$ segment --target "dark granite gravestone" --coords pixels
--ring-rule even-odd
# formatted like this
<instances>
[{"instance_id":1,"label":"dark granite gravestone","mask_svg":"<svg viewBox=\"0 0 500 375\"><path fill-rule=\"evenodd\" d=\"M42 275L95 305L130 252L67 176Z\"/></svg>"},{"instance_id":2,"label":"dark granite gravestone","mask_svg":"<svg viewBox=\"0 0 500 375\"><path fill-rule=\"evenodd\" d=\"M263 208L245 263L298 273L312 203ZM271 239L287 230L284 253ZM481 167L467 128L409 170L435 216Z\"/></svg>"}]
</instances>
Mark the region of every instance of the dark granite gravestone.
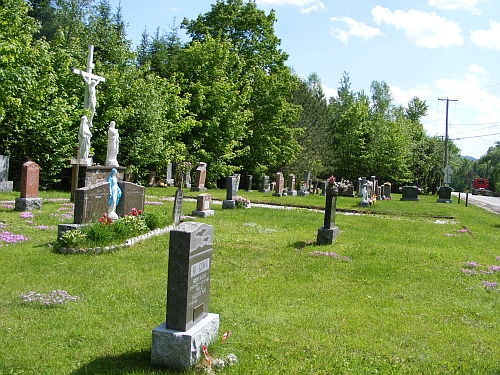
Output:
<instances>
[{"instance_id":1,"label":"dark granite gravestone","mask_svg":"<svg viewBox=\"0 0 500 375\"><path fill-rule=\"evenodd\" d=\"M415 186L404 186L402 189L402 196L401 201L419 201L418 194L418 188Z\"/></svg>"},{"instance_id":2,"label":"dark granite gravestone","mask_svg":"<svg viewBox=\"0 0 500 375\"><path fill-rule=\"evenodd\" d=\"M246 182L245 187L246 185L246 191L248 192L252 192L252 184L253 176L251 175L247 175L246 178Z\"/></svg>"},{"instance_id":3,"label":"dark granite gravestone","mask_svg":"<svg viewBox=\"0 0 500 375\"><path fill-rule=\"evenodd\" d=\"M387 182L383 184L383 193L382 191L383 197L384 195L386 199L390 199L391 197L391 183Z\"/></svg>"},{"instance_id":4,"label":"dark granite gravestone","mask_svg":"<svg viewBox=\"0 0 500 375\"><path fill-rule=\"evenodd\" d=\"M282 173L280 172L279 171L276 175L276 182L275 193L272 195L280 197L283 196L284 184L284 177Z\"/></svg>"},{"instance_id":5,"label":"dark granite gravestone","mask_svg":"<svg viewBox=\"0 0 500 375\"><path fill-rule=\"evenodd\" d=\"M444 203L452 203L451 194L454 189L452 187L446 186L440 186L438 190L438 197L437 202Z\"/></svg>"},{"instance_id":6,"label":"dark granite gravestone","mask_svg":"<svg viewBox=\"0 0 500 375\"><path fill-rule=\"evenodd\" d=\"M237 184L236 186L237 181L235 176L230 176L226 177L226 198L223 202L222 207L224 209L230 209L235 208L236 204L235 198L237 190L236 189Z\"/></svg>"},{"instance_id":7,"label":"dark granite gravestone","mask_svg":"<svg viewBox=\"0 0 500 375\"><path fill-rule=\"evenodd\" d=\"M211 198L211 194L201 194L197 196L197 203L196 210L192 211L192 215L195 216L206 217L215 215L214 214L214 210L210 209Z\"/></svg>"},{"instance_id":8,"label":"dark granite gravestone","mask_svg":"<svg viewBox=\"0 0 500 375\"><path fill-rule=\"evenodd\" d=\"M259 192L266 193L270 193L271 190L270 189L269 176L266 175L262 177L261 182L261 187L259 190Z\"/></svg>"},{"instance_id":9,"label":"dark granite gravestone","mask_svg":"<svg viewBox=\"0 0 500 375\"><path fill-rule=\"evenodd\" d=\"M179 224L182 211L183 196L183 192L182 188L178 188L176 191L175 195L174 204L173 210L174 224L175 225Z\"/></svg>"},{"instance_id":10,"label":"dark granite gravestone","mask_svg":"<svg viewBox=\"0 0 500 375\"><path fill-rule=\"evenodd\" d=\"M219 315L209 313L210 275L213 235L213 226L198 222L184 222L170 232L166 313L166 321L155 328L152 333L151 363L156 366L164 366L172 369L181 370L192 368L201 358L201 348L208 345L217 339L219 326Z\"/></svg>"},{"instance_id":11,"label":"dark granite gravestone","mask_svg":"<svg viewBox=\"0 0 500 375\"><path fill-rule=\"evenodd\" d=\"M324 219L324 225L318 229L317 239L317 243L320 245L332 244L335 240L339 232L338 227L335 226L336 200L338 193L336 190L327 187L325 196L326 196L325 212Z\"/></svg>"},{"instance_id":12,"label":"dark granite gravestone","mask_svg":"<svg viewBox=\"0 0 500 375\"><path fill-rule=\"evenodd\" d=\"M206 168L207 164L203 162L200 162L196 170L196 172L195 181L193 186L191 186L191 191L206 191L205 185L206 173Z\"/></svg>"},{"instance_id":13,"label":"dark granite gravestone","mask_svg":"<svg viewBox=\"0 0 500 375\"><path fill-rule=\"evenodd\" d=\"M118 182L118 186L121 188L122 194L117 207L116 212L119 217L122 217L128 214L134 208L138 210L144 210L145 193L145 187L140 185L129 182Z\"/></svg>"},{"instance_id":14,"label":"dark granite gravestone","mask_svg":"<svg viewBox=\"0 0 500 375\"><path fill-rule=\"evenodd\" d=\"M302 185L301 183L300 189L297 193L297 195L302 196L307 196L311 193L309 192L310 186L310 184L311 172L306 170L305 172L304 170L303 180Z\"/></svg>"},{"instance_id":15,"label":"dark granite gravestone","mask_svg":"<svg viewBox=\"0 0 500 375\"><path fill-rule=\"evenodd\" d=\"M207 315L208 311L210 287L210 269L213 239L213 226L198 222L184 222L170 232L170 237L168 271L167 300L166 327L173 330L186 331Z\"/></svg>"},{"instance_id":16,"label":"dark granite gravestone","mask_svg":"<svg viewBox=\"0 0 500 375\"><path fill-rule=\"evenodd\" d=\"M326 181L320 181L318 184L318 188L322 189L321 190L320 196L321 195L322 196L326 196Z\"/></svg>"},{"instance_id":17,"label":"dark granite gravestone","mask_svg":"<svg viewBox=\"0 0 500 375\"><path fill-rule=\"evenodd\" d=\"M92 186L80 188L75 190L74 213L74 224L82 224L92 222L92 221L97 222L102 215L108 211L109 187L109 183L105 182Z\"/></svg>"},{"instance_id":18,"label":"dark granite gravestone","mask_svg":"<svg viewBox=\"0 0 500 375\"><path fill-rule=\"evenodd\" d=\"M12 192L13 188L13 181L8 181L9 165L9 156L0 155L0 192Z\"/></svg>"},{"instance_id":19,"label":"dark granite gravestone","mask_svg":"<svg viewBox=\"0 0 500 375\"><path fill-rule=\"evenodd\" d=\"M288 186L287 195L292 196L296 196L297 194L297 192L295 188L295 175L293 174L289 174L288 181Z\"/></svg>"},{"instance_id":20,"label":"dark granite gravestone","mask_svg":"<svg viewBox=\"0 0 500 375\"><path fill-rule=\"evenodd\" d=\"M27 161L22 165L21 178L21 187L20 198L15 198L15 211L26 211L36 209L40 209L42 205L42 200L38 197L39 181L39 174L40 168L38 164L31 161Z\"/></svg>"}]
</instances>

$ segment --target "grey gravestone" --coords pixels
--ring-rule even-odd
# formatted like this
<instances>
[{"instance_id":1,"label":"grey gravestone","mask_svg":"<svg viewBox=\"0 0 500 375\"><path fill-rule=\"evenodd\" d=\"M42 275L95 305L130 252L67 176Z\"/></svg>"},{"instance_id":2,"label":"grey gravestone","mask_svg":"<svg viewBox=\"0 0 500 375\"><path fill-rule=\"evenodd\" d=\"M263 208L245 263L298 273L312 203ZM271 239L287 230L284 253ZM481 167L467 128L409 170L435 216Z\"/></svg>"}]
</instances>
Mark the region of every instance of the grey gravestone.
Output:
<instances>
[{"instance_id":1,"label":"grey gravestone","mask_svg":"<svg viewBox=\"0 0 500 375\"><path fill-rule=\"evenodd\" d=\"M276 175L276 182L275 193L272 195L280 197L283 196L284 184L284 178L282 173L280 172L279 171Z\"/></svg>"},{"instance_id":2,"label":"grey gravestone","mask_svg":"<svg viewBox=\"0 0 500 375\"><path fill-rule=\"evenodd\" d=\"M183 195L183 191L182 188L178 188L176 191L175 195L173 213L174 221L174 225L180 224L180 220L182 212Z\"/></svg>"},{"instance_id":3,"label":"grey gravestone","mask_svg":"<svg viewBox=\"0 0 500 375\"><path fill-rule=\"evenodd\" d=\"M270 193L271 190L270 189L269 176L266 175L262 177L261 184L261 188L259 191L259 192L266 193Z\"/></svg>"},{"instance_id":4,"label":"grey gravestone","mask_svg":"<svg viewBox=\"0 0 500 375\"><path fill-rule=\"evenodd\" d=\"M170 237L168 271L166 328L185 332L208 315L208 311L210 288L210 272L213 238L213 226L198 222L184 222L170 232Z\"/></svg>"},{"instance_id":5,"label":"grey gravestone","mask_svg":"<svg viewBox=\"0 0 500 375\"><path fill-rule=\"evenodd\" d=\"M402 189L402 196L401 201L419 201L418 194L418 188L414 186L404 186Z\"/></svg>"},{"instance_id":6,"label":"grey gravestone","mask_svg":"<svg viewBox=\"0 0 500 375\"><path fill-rule=\"evenodd\" d=\"M381 186L377 186L377 200L381 200L383 199L382 196L382 188Z\"/></svg>"},{"instance_id":7,"label":"grey gravestone","mask_svg":"<svg viewBox=\"0 0 500 375\"><path fill-rule=\"evenodd\" d=\"M235 188L235 192L237 193L239 189L240 182L241 176L241 174L234 174L235 180L234 179Z\"/></svg>"},{"instance_id":8,"label":"grey gravestone","mask_svg":"<svg viewBox=\"0 0 500 375\"><path fill-rule=\"evenodd\" d=\"M211 194L201 194L197 196L197 205L196 210L192 211L192 215L195 216L204 217L213 216L215 211L210 209L211 198Z\"/></svg>"},{"instance_id":9,"label":"grey gravestone","mask_svg":"<svg viewBox=\"0 0 500 375\"><path fill-rule=\"evenodd\" d=\"M116 212L119 217L122 217L128 214L134 208L138 210L144 210L145 193L145 187L140 185L129 182L118 182L118 186L121 188L122 194L117 207Z\"/></svg>"},{"instance_id":10,"label":"grey gravestone","mask_svg":"<svg viewBox=\"0 0 500 375\"><path fill-rule=\"evenodd\" d=\"M437 202L442 203L452 203L451 194L454 189L452 187L446 186L440 186L438 192L438 197Z\"/></svg>"},{"instance_id":11,"label":"grey gravestone","mask_svg":"<svg viewBox=\"0 0 500 375\"><path fill-rule=\"evenodd\" d=\"M170 232L166 313L166 322L155 328L152 333L151 364L159 366L165 366L172 369L182 370L193 367L201 358L201 350L202 344L206 346L217 339L219 326L219 315L208 313L210 288L210 273L213 238L213 227L204 223L194 222L185 222Z\"/></svg>"},{"instance_id":12,"label":"grey gravestone","mask_svg":"<svg viewBox=\"0 0 500 375\"><path fill-rule=\"evenodd\" d=\"M302 196L307 196L309 195L310 183L311 172L306 170L305 172L304 170L303 183L302 185L301 183L300 189L297 193L297 195Z\"/></svg>"},{"instance_id":13,"label":"grey gravestone","mask_svg":"<svg viewBox=\"0 0 500 375\"><path fill-rule=\"evenodd\" d=\"M362 197L363 195L362 191L363 187L363 184L362 179L360 176L358 179L358 186L357 197Z\"/></svg>"},{"instance_id":14,"label":"grey gravestone","mask_svg":"<svg viewBox=\"0 0 500 375\"><path fill-rule=\"evenodd\" d=\"M166 177L165 184L168 186L174 186L175 184L173 177L172 170L172 164L173 163L169 162L166 169Z\"/></svg>"},{"instance_id":15,"label":"grey gravestone","mask_svg":"<svg viewBox=\"0 0 500 375\"><path fill-rule=\"evenodd\" d=\"M9 156L0 155L0 192L12 192L13 188L13 181L8 181L9 163Z\"/></svg>"},{"instance_id":16,"label":"grey gravestone","mask_svg":"<svg viewBox=\"0 0 500 375\"><path fill-rule=\"evenodd\" d=\"M246 178L246 191L248 192L252 192L252 184L253 176L251 175L247 175Z\"/></svg>"},{"instance_id":17,"label":"grey gravestone","mask_svg":"<svg viewBox=\"0 0 500 375\"><path fill-rule=\"evenodd\" d=\"M318 229L317 239L317 243L320 245L332 244L335 240L339 232L338 227L335 226L336 202L337 195L337 191L331 188L327 188L325 196L326 196L325 212L324 219L324 223L322 227Z\"/></svg>"},{"instance_id":18,"label":"grey gravestone","mask_svg":"<svg viewBox=\"0 0 500 375\"><path fill-rule=\"evenodd\" d=\"M288 188L287 195L294 196L298 195L297 194L297 192L295 189L295 175L293 174L289 174L288 183Z\"/></svg>"},{"instance_id":19,"label":"grey gravestone","mask_svg":"<svg viewBox=\"0 0 500 375\"><path fill-rule=\"evenodd\" d=\"M391 197L391 184L387 182L383 184L383 194L385 197L386 198L390 199Z\"/></svg>"},{"instance_id":20,"label":"grey gravestone","mask_svg":"<svg viewBox=\"0 0 500 375\"><path fill-rule=\"evenodd\" d=\"M205 188L206 172L206 168L207 164L203 162L200 162L196 170L195 182L193 186L191 186L191 191L203 191L203 192L207 190L207 188Z\"/></svg>"},{"instance_id":21,"label":"grey gravestone","mask_svg":"<svg viewBox=\"0 0 500 375\"><path fill-rule=\"evenodd\" d=\"M185 187L187 188L191 188L191 178L190 171L189 171L187 172L186 172L184 177L185 183Z\"/></svg>"},{"instance_id":22,"label":"grey gravestone","mask_svg":"<svg viewBox=\"0 0 500 375\"><path fill-rule=\"evenodd\" d=\"M321 194L319 195L323 196L326 196L326 181L320 181L318 184L318 188L322 189L321 190Z\"/></svg>"},{"instance_id":23,"label":"grey gravestone","mask_svg":"<svg viewBox=\"0 0 500 375\"><path fill-rule=\"evenodd\" d=\"M105 182L94 186L80 188L75 190L74 213L74 224L81 224L88 223L92 221L97 221L102 215L108 211L109 187L109 183Z\"/></svg>"},{"instance_id":24,"label":"grey gravestone","mask_svg":"<svg viewBox=\"0 0 500 375\"><path fill-rule=\"evenodd\" d=\"M230 209L235 208L236 204L235 198L237 190L236 187L236 177L234 176L230 176L226 177L226 198L223 202L222 207L224 209Z\"/></svg>"},{"instance_id":25,"label":"grey gravestone","mask_svg":"<svg viewBox=\"0 0 500 375\"><path fill-rule=\"evenodd\" d=\"M376 176L371 176L370 182L371 180L371 185L370 198L373 198L376 193L377 183Z\"/></svg>"}]
</instances>

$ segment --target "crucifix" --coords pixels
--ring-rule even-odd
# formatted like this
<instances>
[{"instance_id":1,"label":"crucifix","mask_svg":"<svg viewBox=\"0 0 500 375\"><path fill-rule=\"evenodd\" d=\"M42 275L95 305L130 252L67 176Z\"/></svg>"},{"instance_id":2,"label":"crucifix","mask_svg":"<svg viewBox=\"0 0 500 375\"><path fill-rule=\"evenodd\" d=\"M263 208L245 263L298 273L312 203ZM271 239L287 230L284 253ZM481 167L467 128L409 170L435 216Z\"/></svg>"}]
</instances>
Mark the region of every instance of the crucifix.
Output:
<instances>
[{"instance_id":1,"label":"crucifix","mask_svg":"<svg viewBox=\"0 0 500 375\"><path fill-rule=\"evenodd\" d=\"M78 69L74 68L71 69L72 72L81 76L84 80L86 89L85 92L84 104L84 108L89 110L90 112L89 126L92 127L92 123L95 112L96 104L96 87L99 82L105 82L105 78L91 73L94 67L93 58L94 45L89 45L89 51L87 59L87 64L86 71L82 71Z\"/></svg>"}]
</instances>

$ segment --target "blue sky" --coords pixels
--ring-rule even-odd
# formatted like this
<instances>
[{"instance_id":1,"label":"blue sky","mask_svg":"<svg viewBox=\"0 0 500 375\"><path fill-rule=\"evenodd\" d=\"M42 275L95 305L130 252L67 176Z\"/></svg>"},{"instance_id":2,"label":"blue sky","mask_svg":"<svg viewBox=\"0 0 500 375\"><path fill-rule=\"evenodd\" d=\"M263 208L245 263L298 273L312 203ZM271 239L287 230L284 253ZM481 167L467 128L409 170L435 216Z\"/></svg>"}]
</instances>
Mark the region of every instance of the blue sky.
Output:
<instances>
[{"instance_id":1,"label":"blue sky","mask_svg":"<svg viewBox=\"0 0 500 375\"><path fill-rule=\"evenodd\" d=\"M432 136L445 134L446 101L437 100L449 98L457 101L449 102L449 136L465 154L478 158L486 153L500 138L500 0L414 0L410 1L378 0L255 0L259 7L267 13L273 8L276 13L275 33L281 40L281 49L289 55L288 64L298 74L305 77L314 72L320 77L327 97L334 96L344 71L349 73L352 90L369 92L372 80L384 81L390 86L394 100L404 106L414 95L426 101L429 107L428 114L423 120L427 133ZM121 0L123 17L127 23L127 37L137 45L145 28L152 35L159 26L160 32L169 31L175 20L178 25L185 17L192 19L211 10L212 0ZM111 6L117 7L120 0L110 0Z\"/></svg>"}]
</instances>

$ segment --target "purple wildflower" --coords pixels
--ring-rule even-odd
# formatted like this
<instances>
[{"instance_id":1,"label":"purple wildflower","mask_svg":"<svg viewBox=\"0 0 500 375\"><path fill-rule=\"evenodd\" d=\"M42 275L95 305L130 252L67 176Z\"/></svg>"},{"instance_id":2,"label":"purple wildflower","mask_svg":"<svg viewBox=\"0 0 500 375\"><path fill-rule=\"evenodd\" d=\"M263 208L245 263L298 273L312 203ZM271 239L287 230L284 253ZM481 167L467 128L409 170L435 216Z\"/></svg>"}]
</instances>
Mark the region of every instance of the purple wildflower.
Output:
<instances>
[{"instance_id":1,"label":"purple wildflower","mask_svg":"<svg viewBox=\"0 0 500 375\"><path fill-rule=\"evenodd\" d=\"M499 283L495 282L481 281L485 289L490 290L492 290L496 288L498 284Z\"/></svg>"},{"instance_id":2,"label":"purple wildflower","mask_svg":"<svg viewBox=\"0 0 500 375\"><path fill-rule=\"evenodd\" d=\"M500 266L494 265L490 265L492 266L488 266L488 270L492 271L493 272L500 272Z\"/></svg>"},{"instance_id":3,"label":"purple wildflower","mask_svg":"<svg viewBox=\"0 0 500 375\"><path fill-rule=\"evenodd\" d=\"M474 270L470 269L462 269L462 271L466 276L470 276L475 275L478 273Z\"/></svg>"},{"instance_id":4,"label":"purple wildflower","mask_svg":"<svg viewBox=\"0 0 500 375\"><path fill-rule=\"evenodd\" d=\"M464 262L463 265L465 267L471 269L475 268L479 265L476 262L472 261L468 262Z\"/></svg>"},{"instance_id":5,"label":"purple wildflower","mask_svg":"<svg viewBox=\"0 0 500 375\"><path fill-rule=\"evenodd\" d=\"M34 218L34 216L32 212L28 211L25 211L20 213L20 217L24 219L30 219Z\"/></svg>"},{"instance_id":6,"label":"purple wildflower","mask_svg":"<svg viewBox=\"0 0 500 375\"><path fill-rule=\"evenodd\" d=\"M2 206L2 208L11 209L15 208L13 206L13 205L5 203L3 203Z\"/></svg>"},{"instance_id":7,"label":"purple wildflower","mask_svg":"<svg viewBox=\"0 0 500 375\"><path fill-rule=\"evenodd\" d=\"M17 235L7 231L3 231L1 232L0 233L0 242L11 243L15 243L24 241L28 240L28 238L22 235Z\"/></svg>"}]
</instances>

